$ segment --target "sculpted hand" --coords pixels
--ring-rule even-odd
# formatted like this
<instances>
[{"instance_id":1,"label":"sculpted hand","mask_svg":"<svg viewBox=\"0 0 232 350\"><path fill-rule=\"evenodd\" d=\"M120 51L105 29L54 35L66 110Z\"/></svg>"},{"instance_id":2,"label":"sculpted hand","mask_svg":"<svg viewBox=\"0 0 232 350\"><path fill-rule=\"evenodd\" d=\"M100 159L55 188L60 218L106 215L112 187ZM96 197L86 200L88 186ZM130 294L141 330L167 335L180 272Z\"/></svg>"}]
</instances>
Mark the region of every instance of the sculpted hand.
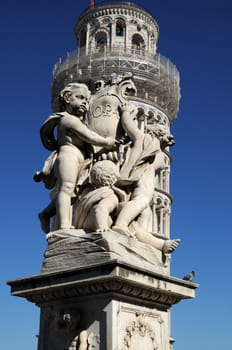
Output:
<instances>
[{"instance_id":1,"label":"sculpted hand","mask_svg":"<svg viewBox=\"0 0 232 350\"><path fill-rule=\"evenodd\" d=\"M119 143L119 142L112 137L107 137L105 138L106 144L106 146L104 146L108 149L111 149Z\"/></svg>"},{"instance_id":2,"label":"sculpted hand","mask_svg":"<svg viewBox=\"0 0 232 350\"><path fill-rule=\"evenodd\" d=\"M126 103L122 105L121 105L120 109L121 113L126 112L128 112L130 115L133 111L134 113L135 107L135 106L130 103Z\"/></svg>"}]
</instances>

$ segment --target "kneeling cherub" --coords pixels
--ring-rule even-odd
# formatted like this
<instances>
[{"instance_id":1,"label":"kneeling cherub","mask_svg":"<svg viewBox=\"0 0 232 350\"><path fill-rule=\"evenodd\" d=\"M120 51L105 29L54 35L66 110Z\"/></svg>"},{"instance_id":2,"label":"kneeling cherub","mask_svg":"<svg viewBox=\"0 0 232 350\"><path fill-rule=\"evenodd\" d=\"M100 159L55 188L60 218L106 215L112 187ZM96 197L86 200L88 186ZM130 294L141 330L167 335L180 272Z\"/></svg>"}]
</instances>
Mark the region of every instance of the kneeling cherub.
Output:
<instances>
[{"instance_id":1,"label":"kneeling cherub","mask_svg":"<svg viewBox=\"0 0 232 350\"><path fill-rule=\"evenodd\" d=\"M102 232L110 230L114 220L114 216L117 216L124 204L128 203L128 195L121 189L117 185L117 181L119 177L119 173L115 164L108 160L103 160L95 163L90 172L90 186L85 189L79 199L75 208L75 225L77 228L81 228L89 232L93 231ZM142 228L135 220L131 224L133 231L133 236L139 241L149 245L161 251L166 254L171 253L176 249L180 241L179 239L174 239L174 240L158 238L151 233Z\"/></svg>"}]
</instances>

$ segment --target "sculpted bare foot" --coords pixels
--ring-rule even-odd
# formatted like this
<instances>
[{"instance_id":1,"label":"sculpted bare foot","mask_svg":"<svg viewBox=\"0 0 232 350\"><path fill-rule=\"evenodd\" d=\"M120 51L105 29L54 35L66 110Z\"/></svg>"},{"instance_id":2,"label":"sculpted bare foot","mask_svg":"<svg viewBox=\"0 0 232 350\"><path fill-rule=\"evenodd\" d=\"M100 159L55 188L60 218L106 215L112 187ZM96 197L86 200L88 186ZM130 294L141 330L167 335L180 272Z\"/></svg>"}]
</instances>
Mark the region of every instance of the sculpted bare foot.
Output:
<instances>
[{"instance_id":1,"label":"sculpted bare foot","mask_svg":"<svg viewBox=\"0 0 232 350\"><path fill-rule=\"evenodd\" d=\"M170 253L171 253L176 249L180 242L180 239L176 239L172 240L165 240L162 248L163 253L167 254Z\"/></svg>"}]
</instances>

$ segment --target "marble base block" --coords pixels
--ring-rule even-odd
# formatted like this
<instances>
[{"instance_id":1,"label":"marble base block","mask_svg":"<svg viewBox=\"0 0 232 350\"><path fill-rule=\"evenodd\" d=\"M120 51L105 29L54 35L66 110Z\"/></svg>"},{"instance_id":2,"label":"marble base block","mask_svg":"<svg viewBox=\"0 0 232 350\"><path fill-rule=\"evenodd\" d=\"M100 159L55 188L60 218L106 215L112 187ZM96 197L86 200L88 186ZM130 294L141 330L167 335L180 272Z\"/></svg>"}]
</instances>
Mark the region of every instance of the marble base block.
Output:
<instances>
[{"instance_id":1,"label":"marble base block","mask_svg":"<svg viewBox=\"0 0 232 350\"><path fill-rule=\"evenodd\" d=\"M98 262L87 267L81 267L67 270L41 274L8 282L11 287L12 295L23 297L38 305L41 311L40 328L38 350L87 350L91 349L96 350L170 350L169 311L172 305L186 298L193 298L197 285L180 279L159 274L115 259L107 262Z\"/></svg>"}]
</instances>

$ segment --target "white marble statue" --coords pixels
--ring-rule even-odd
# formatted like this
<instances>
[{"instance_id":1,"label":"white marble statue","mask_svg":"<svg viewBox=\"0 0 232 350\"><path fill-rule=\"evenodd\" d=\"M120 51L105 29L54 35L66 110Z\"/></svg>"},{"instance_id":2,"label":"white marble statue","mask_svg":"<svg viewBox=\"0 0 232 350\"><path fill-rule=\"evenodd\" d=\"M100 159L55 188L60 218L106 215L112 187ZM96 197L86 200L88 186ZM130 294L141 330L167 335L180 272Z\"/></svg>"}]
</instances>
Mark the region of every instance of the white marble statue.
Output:
<instances>
[{"instance_id":1,"label":"white marble statue","mask_svg":"<svg viewBox=\"0 0 232 350\"><path fill-rule=\"evenodd\" d=\"M83 193L80 196L75 209L76 213L75 222L76 227L85 229L88 232L96 231L97 232L103 232L109 230L114 220L114 216L120 215L120 213L127 206L131 207L131 202L133 205L133 200L130 200L126 192L121 189L117 186L117 182L119 179L119 173L115 164L111 161L107 160L103 160L95 163L90 172L90 185L84 189ZM164 240L153 235L149 232L137 221L131 221L131 226L133 231L130 231L130 235L139 241L166 253L170 253L176 249L180 241L178 239L172 240ZM125 231L121 230L117 231L114 227L111 229L123 234L128 234L128 229Z\"/></svg>"},{"instance_id":2,"label":"white marble statue","mask_svg":"<svg viewBox=\"0 0 232 350\"><path fill-rule=\"evenodd\" d=\"M51 116L46 120L41 129L41 138L44 145L48 149L56 152L56 158L53 165L53 173L56 179L56 194L55 198L45 210L39 214L42 227L46 233L50 230L50 216L53 216L55 206L58 224L58 228L70 228L72 219L70 210L71 204L71 200L74 195L74 190L85 161L88 147L92 145L103 146L107 149L112 147L116 144L116 140L112 137L103 137L88 128L85 122L85 117L89 107L89 101L90 93L86 85L75 83L70 83L60 92L60 96L62 111ZM57 140L54 136L54 128L57 127Z\"/></svg>"},{"instance_id":3,"label":"white marble statue","mask_svg":"<svg viewBox=\"0 0 232 350\"><path fill-rule=\"evenodd\" d=\"M179 245L179 240L166 240L158 238L148 231L148 223L150 219L151 211L150 207L155 187L155 172L164 167L163 149L174 142L172 136L161 130L155 129L146 134L138 128L135 121L137 112L136 107L129 101L128 96L135 93L136 89L130 75L118 76L113 74L108 82L98 81L96 85L96 92L91 95L86 84L70 83L59 93L60 105L60 112L52 115L45 121L40 130L43 146L52 152L45 162L41 172L37 172L34 176L35 181L43 181L46 187L52 190L50 203L39 215L42 229L46 234L52 230L67 229L82 229L86 232L103 232L111 229L123 235L132 237L165 253L170 253Z\"/></svg>"},{"instance_id":4,"label":"white marble statue","mask_svg":"<svg viewBox=\"0 0 232 350\"><path fill-rule=\"evenodd\" d=\"M109 160L102 160L95 163L91 169L90 174L90 181L88 186L84 187L83 191L80 194L75 207L74 205L75 215L75 221L74 226L85 229L87 232L96 231L104 231L110 229L115 217L117 208L118 208L120 202L124 202L127 200L127 196L126 192L116 186L115 185L119 177L119 172L116 164Z\"/></svg>"}]
</instances>

